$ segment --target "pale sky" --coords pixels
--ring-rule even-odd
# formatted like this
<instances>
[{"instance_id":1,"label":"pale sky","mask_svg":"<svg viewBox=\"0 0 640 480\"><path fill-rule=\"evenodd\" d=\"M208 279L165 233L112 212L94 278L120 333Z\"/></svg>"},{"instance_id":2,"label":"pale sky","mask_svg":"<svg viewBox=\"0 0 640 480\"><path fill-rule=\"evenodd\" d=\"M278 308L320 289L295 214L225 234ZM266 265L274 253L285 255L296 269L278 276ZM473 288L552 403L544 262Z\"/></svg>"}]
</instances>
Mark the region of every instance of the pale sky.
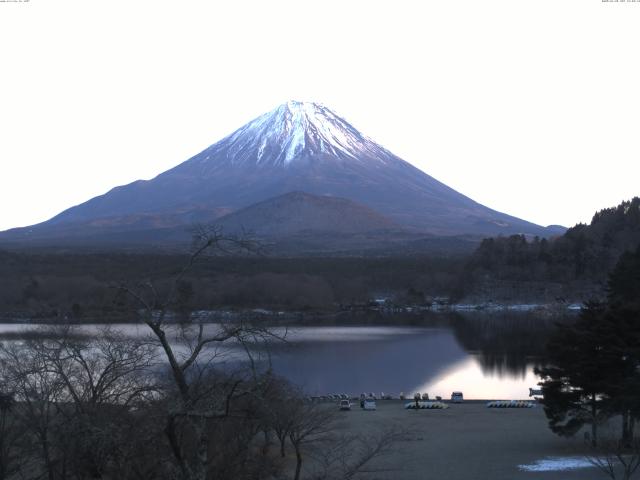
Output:
<instances>
[{"instance_id":1,"label":"pale sky","mask_svg":"<svg viewBox=\"0 0 640 480\"><path fill-rule=\"evenodd\" d=\"M604 2L600 0L241 1L139 0L0 0L0 229L34 224L123 183L152 177L184 161L253 118L290 99L321 102L388 149L444 183L490 207L542 225L588 222L595 211L640 194L640 2Z\"/></svg>"}]
</instances>

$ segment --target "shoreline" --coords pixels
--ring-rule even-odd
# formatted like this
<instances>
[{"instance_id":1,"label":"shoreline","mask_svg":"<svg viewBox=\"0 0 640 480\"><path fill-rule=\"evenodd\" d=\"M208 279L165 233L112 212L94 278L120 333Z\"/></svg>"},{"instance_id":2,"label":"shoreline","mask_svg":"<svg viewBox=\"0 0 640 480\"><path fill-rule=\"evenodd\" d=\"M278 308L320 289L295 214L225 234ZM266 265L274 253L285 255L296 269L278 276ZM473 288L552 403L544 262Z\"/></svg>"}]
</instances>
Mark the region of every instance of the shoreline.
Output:
<instances>
[{"instance_id":1,"label":"shoreline","mask_svg":"<svg viewBox=\"0 0 640 480\"><path fill-rule=\"evenodd\" d=\"M573 315L579 313L584 304L578 303L517 303L511 304L487 302L485 303L468 303L421 305L388 305L384 304L343 306L337 310L311 311L265 309L267 308L195 310L188 316L191 322L215 323L221 321L329 321L344 318L357 318L363 315L376 315L383 318L406 314L408 318L424 314L444 315L454 313L501 314L505 313L524 314L536 314L547 317ZM0 324L64 324L139 323L139 320L126 320L130 315L95 315L79 317L37 315L31 315L26 312L0 312ZM166 323L179 323L175 314L168 314Z\"/></svg>"}]
</instances>

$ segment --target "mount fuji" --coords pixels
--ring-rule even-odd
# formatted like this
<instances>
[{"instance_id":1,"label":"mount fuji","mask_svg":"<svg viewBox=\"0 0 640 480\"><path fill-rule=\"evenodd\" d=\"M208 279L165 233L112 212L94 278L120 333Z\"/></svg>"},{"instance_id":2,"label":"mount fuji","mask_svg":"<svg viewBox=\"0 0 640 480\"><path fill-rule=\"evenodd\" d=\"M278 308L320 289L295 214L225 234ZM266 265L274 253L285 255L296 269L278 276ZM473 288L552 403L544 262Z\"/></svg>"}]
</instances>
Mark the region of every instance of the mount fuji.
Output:
<instances>
[{"instance_id":1,"label":"mount fuji","mask_svg":"<svg viewBox=\"0 0 640 480\"><path fill-rule=\"evenodd\" d=\"M443 184L395 155L362 134L346 121L321 104L290 101L255 119L188 160L148 181L141 180L119 187L63 212L43 223L0 233L0 240L20 243L142 245L179 243L188 238L187 228L194 223L219 222L232 228L242 227L273 238L286 235L289 239L299 233L309 234L320 230L330 238L332 232L350 235L376 231L377 239L386 232L403 232L410 236L483 236L519 233L544 236L561 233L562 228L545 228L486 207ZM278 218L280 223L267 224L264 218ZM319 214L324 220L318 223Z\"/></svg>"}]
</instances>

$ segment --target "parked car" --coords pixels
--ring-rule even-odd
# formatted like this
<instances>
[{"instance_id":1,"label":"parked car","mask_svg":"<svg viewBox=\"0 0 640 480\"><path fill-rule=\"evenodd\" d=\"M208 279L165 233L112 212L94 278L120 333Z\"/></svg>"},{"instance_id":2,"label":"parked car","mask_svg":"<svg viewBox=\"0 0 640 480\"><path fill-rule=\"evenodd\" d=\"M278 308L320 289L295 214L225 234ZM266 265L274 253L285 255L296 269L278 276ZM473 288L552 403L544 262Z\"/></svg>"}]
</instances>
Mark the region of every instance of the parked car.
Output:
<instances>
[{"instance_id":1,"label":"parked car","mask_svg":"<svg viewBox=\"0 0 640 480\"><path fill-rule=\"evenodd\" d=\"M348 399L344 399L339 402L339 409L342 410L346 411L347 410L351 410L351 403Z\"/></svg>"},{"instance_id":2,"label":"parked car","mask_svg":"<svg viewBox=\"0 0 640 480\"><path fill-rule=\"evenodd\" d=\"M454 403L462 403L463 401L463 393L459 391L453 391L451 395L451 401Z\"/></svg>"},{"instance_id":3,"label":"parked car","mask_svg":"<svg viewBox=\"0 0 640 480\"><path fill-rule=\"evenodd\" d=\"M364 400L364 407L363 405L364 410L376 410L376 403L374 399L368 398Z\"/></svg>"}]
</instances>

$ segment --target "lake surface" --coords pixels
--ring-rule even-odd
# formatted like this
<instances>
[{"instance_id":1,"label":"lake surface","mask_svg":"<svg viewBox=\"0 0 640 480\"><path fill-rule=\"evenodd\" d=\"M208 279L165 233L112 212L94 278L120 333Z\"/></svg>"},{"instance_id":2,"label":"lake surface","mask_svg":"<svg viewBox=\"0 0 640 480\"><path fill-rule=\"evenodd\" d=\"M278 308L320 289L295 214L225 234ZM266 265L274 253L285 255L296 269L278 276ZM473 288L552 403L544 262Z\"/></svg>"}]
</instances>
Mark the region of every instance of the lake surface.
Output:
<instances>
[{"instance_id":1,"label":"lake surface","mask_svg":"<svg viewBox=\"0 0 640 480\"><path fill-rule=\"evenodd\" d=\"M437 327L393 326L374 326L325 327L319 326L299 328L289 333L289 346L274 348L272 362L275 371L290 379L311 394L344 393L357 394L361 392L388 393L397 395L401 392L411 396L416 392L427 392L432 398L437 395L448 398L452 391L463 391L465 398L498 399L528 398L528 387L535 387L538 381L533 372L534 365L523 356L521 365L516 368L508 368L506 362L495 369L486 363L481 352L468 351L461 344L451 328Z\"/></svg>"},{"instance_id":2,"label":"lake surface","mask_svg":"<svg viewBox=\"0 0 640 480\"><path fill-rule=\"evenodd\" d=\"M528 315L512 315L492 316L456 314L434 318L400 319L389 318L375 324L273 326L275 332L286 333L286 342L270 342L269 347L273 370L300 386L310 395L345 393L355 395L366 392L412 395L416 392L427 392L432 398L438 395L448 399L452 391L462 391L466 399L526 399L530 387L535 387L539 380L533 373L534 366L541 361L542 347L551 327L551 321ZM0 324L0 336L10 341L19 341L21 331L38 327L33 325ZM145 325L115 325L128 335L143 336L148 332ZM79 327L90 334L99 334L101 326L92 325ZM228 352L227 361L232 361L233 351Z\"/></svg>"}]
</instances>

